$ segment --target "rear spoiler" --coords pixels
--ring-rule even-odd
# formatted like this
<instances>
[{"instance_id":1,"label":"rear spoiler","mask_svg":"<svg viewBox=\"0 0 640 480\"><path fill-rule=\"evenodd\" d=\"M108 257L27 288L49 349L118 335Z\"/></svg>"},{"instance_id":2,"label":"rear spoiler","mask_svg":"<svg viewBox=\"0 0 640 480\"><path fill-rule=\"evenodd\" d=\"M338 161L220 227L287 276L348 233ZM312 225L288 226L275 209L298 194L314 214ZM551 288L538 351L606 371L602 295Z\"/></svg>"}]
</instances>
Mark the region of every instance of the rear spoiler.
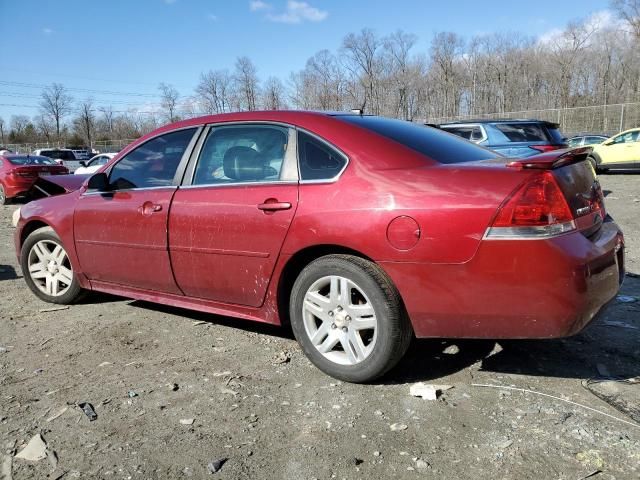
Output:
<instances>
[{"instance_id":1,"label":"rear spoiler","mask_svg":"<svg viewBox=\"0 0 640 480\"><path fill-rule=\"evenodd\" d=\"M529 169L550 170L560 168L567 165L578 163L587 159L592 150L592 147L581 147L576 149L566 150L561 150L549 152L510 162L505 166L520 169Z\"/></svg>"}]
</instances>

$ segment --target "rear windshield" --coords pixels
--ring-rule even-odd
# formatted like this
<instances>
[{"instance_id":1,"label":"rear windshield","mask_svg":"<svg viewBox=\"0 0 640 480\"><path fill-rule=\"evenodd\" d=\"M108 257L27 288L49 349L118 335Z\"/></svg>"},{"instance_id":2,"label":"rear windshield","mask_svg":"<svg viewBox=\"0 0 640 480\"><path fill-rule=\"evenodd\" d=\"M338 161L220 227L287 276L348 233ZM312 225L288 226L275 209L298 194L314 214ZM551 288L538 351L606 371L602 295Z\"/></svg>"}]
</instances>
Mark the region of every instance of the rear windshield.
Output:
<instances>
[{"instance_id":1,"label":"rear windshield","mask_svg":"<svg viewBox=\"0 0 640 480\"><path fill-rule=\"evenodd\" d=\"M75 156L74 156L73 152L69 151L51 150L46 151L41 151L41 155L51 158L55 159L68 160L76 160Z\"/></svg>"},{"instance_id":2,"label":"rear windshield","mask_svg":"<svg viewBox=\"0 0 640 480\"><path fill-rule=\"evenodd\" d=\"M58 165L55 161L50 158L45 157L41 156L28 156L23 156L15 157L13 156L8 159L11 164L18 165Z\"/></svg>"},{"instance_id":3,"label":"rear windshield","mask_svg":"<svg viewBox=\"0 0 640 480\"><path fill-rule=\"evenodd\" d=\"M340 116L336 118L366 129L402 144L440 163L451 164L497 158L501 155L478 146L455 135L446 133L438 129L424 126L406 121L390 119L382 117L352 115L354 116Z\"/></svg>"},{"instance_id":4,"label":"rear windshield","mask_svg":"<svg viewBox=\"0 0 640 480\"><path fill-rule=\"evenodd\" d=\"M534 142L541 141L548 142L549 140L542 125L538 123L497 123L493 125L512 142Z\"/></svg>"}]
</instances>

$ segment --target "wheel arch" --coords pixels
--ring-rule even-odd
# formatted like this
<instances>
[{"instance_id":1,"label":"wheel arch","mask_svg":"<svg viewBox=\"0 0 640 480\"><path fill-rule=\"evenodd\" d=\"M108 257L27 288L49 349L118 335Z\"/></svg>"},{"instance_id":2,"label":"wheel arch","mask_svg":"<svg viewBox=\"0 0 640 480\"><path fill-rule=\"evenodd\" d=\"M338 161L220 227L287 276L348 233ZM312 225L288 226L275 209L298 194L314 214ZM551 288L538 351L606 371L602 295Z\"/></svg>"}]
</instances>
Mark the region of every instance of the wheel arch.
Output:
<instances>
[{"instance_id":1,"label":"wheel arch","mask_svg":"<svg viewBox=\"0 0 640 480\"><path fill-rule=\"evenodd\" d=\"M48 227L52 228L52 226L41 220L31 220L26 223L22 229L20 236L20 247L21 249L25 241L29 235L39 228Z\"/></svg>"},{"instance_id":2,"label":"wheel arch","mask_svg":"<svg viewBox=\"0 0 640 480\"><path fill-rule=\"evenodd\" d=\"M345 246L332 244L322 244L303 248L290 257L281 272L279 278L277 292L277 307L281 325L288 328L290 325L289 310L289 297L294 283L300 273L308 264L317 259L324 256L334 254L342 254L355 256L369 261L377 265L374 260L361 252Z\"/></svg>"}]
</instances>

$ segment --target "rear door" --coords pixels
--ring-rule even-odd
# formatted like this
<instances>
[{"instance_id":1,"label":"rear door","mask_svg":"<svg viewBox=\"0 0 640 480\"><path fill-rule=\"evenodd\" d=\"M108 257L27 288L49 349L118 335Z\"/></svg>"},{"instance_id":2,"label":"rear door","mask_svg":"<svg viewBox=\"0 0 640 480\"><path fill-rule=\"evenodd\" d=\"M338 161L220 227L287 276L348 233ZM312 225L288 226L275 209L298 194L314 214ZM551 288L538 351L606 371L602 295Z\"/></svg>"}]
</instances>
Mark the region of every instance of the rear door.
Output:
<instances>
[{"instance_id":1,"label":"rear door","mask_svg":"<svg viewBox=\"0 0 640 480\"><path fill-rule=\"evenodd\" d=\"M234 124L225 126L213 126L203 138L199 153L188 170L186 184L175 193L169 218L169 247L175 278L184 295L227 303L256 307L262 304L280 251L297 207L298 197L298 176L295 149L296 141L295 130L285 126L266 124Z\"/></svg>"},{"instance_id":2,"label":"rear door","mask_svg":"<svg viewBox=\"0 0 640 480\"><path fill-rule=\"evenodd\" d=\"M91 280L123 285L149 290L180 294L172 275L167 242L167 222L171 200L181 177L179 166L184 165L195 141L196 128L188 128L167 133L154 138L137 147L118 161L109 171L110 192L86 192L79 198L74 215L74 230L76 249L83 273Z\"/></svg>"}]
</instances>

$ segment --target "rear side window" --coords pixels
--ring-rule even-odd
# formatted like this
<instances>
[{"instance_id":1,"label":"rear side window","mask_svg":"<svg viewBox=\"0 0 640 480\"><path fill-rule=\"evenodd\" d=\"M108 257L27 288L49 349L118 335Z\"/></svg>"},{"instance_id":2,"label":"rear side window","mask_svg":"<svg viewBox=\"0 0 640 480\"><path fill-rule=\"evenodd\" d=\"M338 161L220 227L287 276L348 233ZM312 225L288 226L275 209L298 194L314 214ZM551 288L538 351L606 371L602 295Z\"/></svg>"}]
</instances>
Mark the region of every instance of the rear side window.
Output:
<instances>
[{"instance_id":1,"label":"rear side window","mask_svg":"<svg viewBox=\"0 0 640 480\"><path fill-rule=\"evenodd\" d=\"M486 136L483 131L479 125L474 125L470 126L443 126L442 129L450 133L452 133L465 139L474 142L479 142L485 140Z\"/></svg>"},{"instance_id":2,"label":"rear side window","mask_svg":"<svg viewBox=\"0 0 640 480\"><path fill-rule=\"evenodd\" d=\"M428 127L405 121L372 116L354 116L341 116L335 117L341 120L361 127L388 138L416 151L440 163L447 164L452 164L489 159L500 157L501 155L476 145L459 137L444 132L439 129Z\"/></svg>"},{"instance_id":3,"label":"rear side window","mask_svg":"<svg viewBox=\"0 0 640 480\"><path fill-rule=\"evenodd\" d=\"M342 170L346 164L346 159L337 151L326 144L303 132L298 131L298 152L300 175L301 180L329 180L335 178Z\"/></svg>"},{"instance_id":4,"label":"rear side window","mask_svg":"<svg viewBox=\"0 0 640 480\"><path fill-rule=\"evenodd\" d=\"M109 175L111 187L116 190L124 189L168 186L172 185L180 160L196 130L195 127L162 135L150 140L134 149L114 165Z\"/></svg>"},{"instance_id":5,"label":"rear side window","mask_svg":"<svg viewBox=\"0 0 640 480\"><path fill-rule=\"evenodd\" d=\"M531 142L542 141L546 142L549 141L545 133L544 128L541 124L533 123L497 123L493 125L512 142Z\"/></svg>"},{"instance_id":6,"label":"rear side window","mask_svg":"<svg viewBox=\"0 0 640 480\"><path fill-rule=\"evenodd\" d=\"M249 182L270 182L279 180L288 143L288 129L280 126L245 125L215 127L210 131L202 149L195 171L192 184L197 185L230 184Z\"/></svg>"}]
</instances>

